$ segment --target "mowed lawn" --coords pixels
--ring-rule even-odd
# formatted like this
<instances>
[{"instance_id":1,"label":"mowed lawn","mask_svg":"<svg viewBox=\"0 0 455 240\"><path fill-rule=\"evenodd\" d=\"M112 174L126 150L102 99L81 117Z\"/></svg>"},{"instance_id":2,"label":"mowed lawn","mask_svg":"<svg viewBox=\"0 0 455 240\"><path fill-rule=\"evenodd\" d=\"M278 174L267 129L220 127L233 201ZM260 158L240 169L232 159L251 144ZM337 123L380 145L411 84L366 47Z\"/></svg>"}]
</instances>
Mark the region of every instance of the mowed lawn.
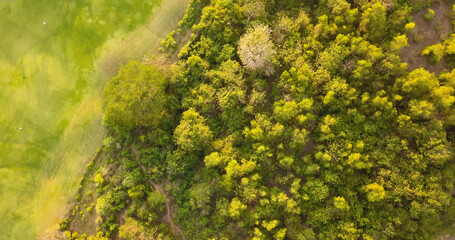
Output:
<instances>
[{"instance_id":1,"label":"mowed lawn","mask_svg":"<svg viewBox=\"0 0 455 240\"><path fill-rule=\"evenodd\" d=\"M65 206L76 192L79 180L86 163L95 153L107 132L101 124L102 114L102 89L109 77L116 74L117 65L131 59L140 59L143 55L152 53L159 45L160 40L175 28L185 11L189 0L109 1L85 1L71 2L55 1L31 2L25 1L4 1L0 3L0 28L4 34L0 42L0 104L2 108L0 112L0 177L0 239L32 239L39 233L56 224L66 211ZM112 69L100 71L100 67L109 59Z\"/></svg>"}]
</instances>

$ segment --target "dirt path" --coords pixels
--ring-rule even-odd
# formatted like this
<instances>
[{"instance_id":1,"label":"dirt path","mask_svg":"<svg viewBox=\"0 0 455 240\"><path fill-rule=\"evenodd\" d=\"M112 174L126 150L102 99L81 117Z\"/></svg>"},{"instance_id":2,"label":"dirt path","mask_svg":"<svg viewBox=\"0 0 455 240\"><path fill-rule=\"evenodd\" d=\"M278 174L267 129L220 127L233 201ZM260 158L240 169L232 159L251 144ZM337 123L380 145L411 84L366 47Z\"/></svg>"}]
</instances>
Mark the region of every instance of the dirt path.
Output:
<instances>
[{"instance_id":1,"label":"dirt path","mask_svg":"<svg viewBox=\"0 0 455 240\"><path fill-rule=\"evenodd\" d=\"M435 2L429 7L435 11L435 18L431 21L425 19L424 14L428 11L428 7L413 13L412 18L416 25L414 30L417 34L411 34L408 37L409 46L402 49L400 57L403 61L408 63L408 70L412 71L413 69L423 68L438 75L441 72L447 68L444 58L440 60L440 62L434 64L429 62L429 56L422 56L421 54L425 47L439 43L450 31L450 10L452 5L446 0Z\"/></svg>"},{"instance_id":2,"label":"dirt path","mask_svg":"<svg viewBox=\"0 0 455 240\"><path fill-rule=\"evenodd\" d=\"M186 239L184 234L180 227L175 224L174 223L172 219L171 210L171 201L170 199L165 192L163 186L163 184L159 184L154 182L149 178L147 178L147 182L151 185L152 185L154 189L161 193L165 198L166 202L165 201L167 211L166 215L163 217L163 221L167 223L171 226L173 230L176 235L180 235L182 238L184 240ZM131 149L136 158L140 154L137 150L134 145L131 145ZM147 169L141 164L140 163L140 167L143 172L147 173Z\"/></svg>"}]
</instances>

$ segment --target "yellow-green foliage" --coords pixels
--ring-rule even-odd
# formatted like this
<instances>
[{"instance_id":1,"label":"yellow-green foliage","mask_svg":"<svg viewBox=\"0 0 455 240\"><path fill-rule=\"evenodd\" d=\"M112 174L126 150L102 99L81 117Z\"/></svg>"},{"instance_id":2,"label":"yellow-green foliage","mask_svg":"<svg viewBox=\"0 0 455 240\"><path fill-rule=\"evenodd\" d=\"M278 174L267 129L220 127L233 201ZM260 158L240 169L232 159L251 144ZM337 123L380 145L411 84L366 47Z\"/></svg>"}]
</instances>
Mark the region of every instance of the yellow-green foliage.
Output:
<instances>
[{"instance_id":1,"label":"yellow-green foliage","mask_svg":"<svg viewBox=\"0 0 455 240\"><path fill-rule=\"evenodd\" d=\"M97 186L102 186L104 183L104 179L102 175L102 167L100 167L95 174L94 181Z\"/></svg>"},{"instance_id":2,"label":"yellow-green foliage","mask_svg":"<svg viewBox=\"0 0 455 240\"><path fill-rule=\"evenodd\" d=\"M108 196L107 195L103 195L97 199L96 207L95 208L98 214L99 214L102 216L106 215L111 211L109 203L110 200Z\"/></svg>"},{"instance_id":3,"label":"yellow-green foliage","mask_svg":"<svg viewBox=\"0 0 455 240\"><path fill-rule=\"evenodd\" d=\"M162 116L165 103L165 97L164 93L165 83L165 77L160 72L150 65L145 65L135 61L131 61L121 69L117 75L109 81L104 91L105 113L103 120L105 125L119 132L125 132L130 130L137 126L146 127L157 127Z\"/></svg>"},{"instance_id":4,"label":"yellow-green foliage","mask_svg":"<svg viewBox=\"0 0 455 240\"><path fill-rule=\"evenodd\" d=\"M122 225L119 229L119 237L126 240L146 239L146 237L145 228L138 222L134 219L130 217L125 220L125 224Z\"/></svg>"},{"instance_id":5,"label":"yellow-green foliage","mask_svg":"<svg viewBox=\"0 0 455 240\"><path fill-rule=\"evenodd\" d=\"M362 19L360 23L359 29L367 34L368 39L374 42L379 41L382 36L384 36L386 27L386 10L384 6L379 2L377 2L369 8L364 11L362 15Z\"/></svg>"},{"instance_id":6,"label":"yellow-green foliage","mask_svg":"<svg viewBox=\"0 0 455 240\"><path fill-rule=\"evenodd\" d=\"M164 52L171 52L171 53L176 51L178 47L177 43L174 38L175 31L172 31L166 38L166 39L161 41L160 43L162 48L161 51Z\"/></svg>"},{"instance_id":7,"label":"yellow-green foliage","mask_svg":"<svg viewBox=\"0 0 455 240\"><path fill-rule=\"evenodd\" d=\"M430 55L431 57L431 61L435 62L439 62L442 57L443 57L445 52L448 52L445 49L444 45L440 43L433 45L425 48L422 52L422 55Z\"/></svg>"},{"instance_id":8,"label":"yellow-green foliage","mask_svg":"<svg viewBox=\"0 0 455 240\"><path fill-rule=\"evenodd\" d=\"M266 220L262 221L262 226L266 229L268 230L266 231L271 231L279 224L279 220L265 221Z\"/></svg>"},{"instance_id":9,"label":"yellow-green foliage","mask_svg":"<svg viewBox=\"0 0 455 240\"><path fill-rule=\"evenodd\" d=\"M232 218L237 218L240 216L241 212L247 208L247 206L241 202L238 198L233 198L230 204L229 213Z\"/></svg>"},{"instance_id":10,"label":"yellow-green foliage","mask_svg":"<svg viewBox=\"0 0 455 240\"><path fill-rule=\"evenodd\" d=\"M166 212L166 203L171 210L170 215L188 239L404 239L432 239L450 228L455 220L451 193L455 183L454 145L455 109L455 72L447 72L438 77L422 68L409 72L399 55L401 50L408 45L407 35L414 37L416 25L408 22L413 4L406 5L396 1L367 1L359 6L360 1L333 0L308 2L304 1L251 1L193 0L187 16L195 21L191 38L179 55L180 59L165 74L169 79L164 93L166 101L166 118L158 114L159 124L154 126L133 124L137 131L118 139L119 150L111 148L112 166L122 168L122 174L105 174L105 194L99 198L96 207L102 217L100 227L111 235L119 226L110 217L127 208L125 215L132 217L120 230L120 235L151 230ZM423 54L451 62L453 35L443 43L428 47ZM167 197L149 189L146 176L164 188ZM157 233L167 228L158 227ZM193 18L199 12L200 18Z\"/></svg>"},{"instance_id":11,"label":"yellow-green foliage","mask_svg":"<svg viewBox=\"0 0 455 240\"><path fill-rule=\"evenodd\" d=\"M455 54L455 34L451 34L449 38L444 42L445 48L445 52L443 52L447 55L451 55Z\"/></svg>"},{"instance_id":12,"label":"yellow-green foliage","mask_svg":"<svg viewBox=\"0 0 455 240\"><path fill-rule=\"evenodd\" d=\"M179 125L175 128L174 138L176 143L182 150L187 151L203 150L210 142L212 138L212 133L210 129L205 122L205 118L202 116L192 108L184 112L182 118Z\"/></svg>"},{"instance_id":13,"label":"yellow-green foliage","mask_svg":"<svg viewBox=\"0 0 455 240\"><path fill-rule=\"evenodd\" d=\"M335 197L334 200L334 205L337 209L344 210L349 210L350 208L348 204L344 198L345 197Z\"/></svg>"},{"instance_id":14,"label":"yellow-green foliage","mask_svg":"<svg viewBox=\"0 0 455 240\"><path fill-rule=\"evenodd\" d=\"M410 31L414 30L415 26L415 23L414 22L410 22L406 24L405 27L406 31Z\"/></svg>"},{"instance_id":15,"label":"yellow-green foliage","mask_svg":"<svg viewBox=\"0 0 455 240\"><path fill-rule=\"evenodd\" d=\"M424 15L425 19L431 21L434 19L435 14L434 10L433 10L430 8L429 7L427 11Z\"/></svg>"},{"instance_id":16,"label":"yellow-green foliage","mask_svg":"<svg viewBox=\"0 0 455 240\"><path fill-rule=\"evenodd\" d=\"M365 189L366 189L368 201L373 202L381 201L386 195L385 191L383 187L376 183L371 183L373 184L366 185Z\"/></svg>"},{"instance_id":17,"label":"yellow-green foliage","mask_svg":"<svg viewBox=\"0 0 455 240\"><path fill-rule=\"evenodd\" d=\"M405 34L394 37L394 39L391 43L391 50L394 51L400 50L400 49L404 47L409 46L408 43L407 38Z\"/></svg>"}]
</instances>

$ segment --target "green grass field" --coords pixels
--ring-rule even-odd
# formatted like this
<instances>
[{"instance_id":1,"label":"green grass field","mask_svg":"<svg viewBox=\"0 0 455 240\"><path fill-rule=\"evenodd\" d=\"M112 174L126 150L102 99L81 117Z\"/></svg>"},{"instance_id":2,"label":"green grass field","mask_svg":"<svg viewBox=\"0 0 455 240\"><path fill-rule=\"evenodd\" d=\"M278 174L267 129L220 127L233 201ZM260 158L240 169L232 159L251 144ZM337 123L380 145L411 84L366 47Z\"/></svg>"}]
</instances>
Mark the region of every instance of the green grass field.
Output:
<instances>
[{"instance_id":1,"label":"green grass field","mask_svg":"<svg viewBox=\"0 0 455 240\"><path fill-rule=\"evenodd\" d=\"M186 9L188 0L161 0L152 0L106 1L102 0L66 1L45 0L40 2L18 0L0 2L0 29L3 34L0 40L0 121L2 125L0 129L0 227L0 239L33 239L38 233L55 224L64 215L66 202L75 194L79 178L84 168L84 164L95 152L107 132L101 125L102 109L101 93L108 76L115 75L118 64L132 58L140 58L158 46L159 40L174 28ZM107 61L112 68L98 70Z\"/></svg>"}]
</instances>

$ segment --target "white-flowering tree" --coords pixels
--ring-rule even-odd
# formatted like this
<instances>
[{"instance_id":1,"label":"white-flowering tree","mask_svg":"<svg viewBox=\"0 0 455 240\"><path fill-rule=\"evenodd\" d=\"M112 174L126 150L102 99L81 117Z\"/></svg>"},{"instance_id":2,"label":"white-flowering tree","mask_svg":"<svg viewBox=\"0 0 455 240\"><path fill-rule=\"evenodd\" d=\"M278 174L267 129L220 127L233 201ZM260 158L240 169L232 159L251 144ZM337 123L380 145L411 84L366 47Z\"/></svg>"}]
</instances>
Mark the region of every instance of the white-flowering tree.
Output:
<instances>
[{"instance_id":1,"label":"white-flowering tree","mask_svg":"<svg viewBox=\"0 0 455 240\"><path fill-rule=\"evenodd\" d=\"M238 53L243 64L247 69L263 73L268 76L273 74L274 70L273 66L275 55L275 51L273 43L270 38L271 32L270 27L262 25L258 25L253 28L249 29L241 38L238 45Z\"/></svg>"}]
</instances>

